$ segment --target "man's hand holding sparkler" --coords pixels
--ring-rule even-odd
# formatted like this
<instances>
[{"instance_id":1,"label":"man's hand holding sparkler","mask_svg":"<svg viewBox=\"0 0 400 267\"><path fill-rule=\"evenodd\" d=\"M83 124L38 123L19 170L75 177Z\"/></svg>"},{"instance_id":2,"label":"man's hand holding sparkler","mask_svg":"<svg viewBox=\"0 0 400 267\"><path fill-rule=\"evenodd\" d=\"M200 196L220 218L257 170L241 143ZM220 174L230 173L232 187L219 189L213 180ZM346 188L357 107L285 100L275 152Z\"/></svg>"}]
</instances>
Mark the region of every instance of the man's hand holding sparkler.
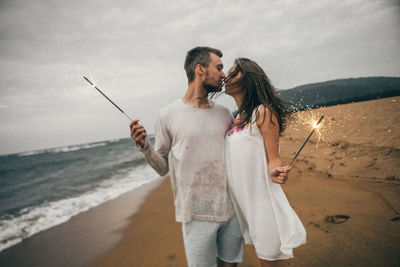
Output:
<instances>
[{"instance_id":1,"label":"man's hand holding sparkler","mask_svg":"<svg viewBox=\"0 0 400 267\"><path fill-rule=\"evenodd\" d=\"M138 145L142 148L144 148L145 144L145 138L147 137L147 133L145 128L141 125L139 124L139 120L133 120L130 124L131 136L132 138L136 143Z\"/></svg>"},{"instance_id":2,"label":"man's hand holding sparkler","mask_svg":"<svg viewBox=\"0 0 400 267\"><path fill-rule=\"evenodd\" d=\"M284 167L276 167L271 169L269 174L272 181L273 182L279 184L283 184L287 181L289 173L291 169L291 167L286 166Z\"/></svg>"}]
</instances>

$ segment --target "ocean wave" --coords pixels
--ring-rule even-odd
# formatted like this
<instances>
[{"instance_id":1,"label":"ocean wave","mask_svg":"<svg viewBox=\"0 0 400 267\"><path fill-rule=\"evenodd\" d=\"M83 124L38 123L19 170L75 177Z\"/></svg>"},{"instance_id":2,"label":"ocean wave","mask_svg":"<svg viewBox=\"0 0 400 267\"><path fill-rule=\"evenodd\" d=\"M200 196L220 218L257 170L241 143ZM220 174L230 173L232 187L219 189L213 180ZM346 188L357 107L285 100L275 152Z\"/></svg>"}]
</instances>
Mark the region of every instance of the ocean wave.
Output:
<instances>
[{"instance_id":1,"label":"ocean wave","mask_svg":"<svg viewBox=\"0 0 400 267\"><path fill-rule=\"evenodd\" d=\"M19 214L14 216L10 215L3 216L0 222L0 251L10 247L33 235L65 222L78 214L100 205L119 196L154 180L160 178L150 166L144 165L130 170L129 172L122 176L113 177L100 183L96 188L79 196L46 203L39 206L31 207L23 209Z\"/></svg>"},{"instance_id":2,"label":"ocean wave","mask_svg":"<svg viewBox=\"0 0 400 267\"><path fill-rule=\"evenodd\" d=\"M106 142L111 143L120 142L121 140L128 139L127 137L123 137L121 138L111 139Z\"/></svg>"},{"instance_id":3,"label":"ocean wave","mask_svg":"<svg viewBox=\"0 0 400 267\"><path fill-rule=\"evenodd\" d=\"M75 151L84 149L88 149L107 145L110 142L106 141L108 142L93 143L78 145L67 146L54 148L41 150L32 151L24 152L17 155L21 157L35 155L45 153L59 153Z\"/></svg>"},{"instance_id":4,"label":"ocean wave","mask_svg":"<svg viewBox=\"0 0 400 267\"><path fill-rule=\"evenodd\" d=\"M52 153L68 152L80 150L84 149L88 149L107 145L107 142L102 142L100 143L85 144L81 145L69 146L47 150L47 152Z\"/></svg>"},{"instance_id":5,"label":"ocean wave","mask_svg":"<svg viewBox=\"0 0 400 267\"><path fill-rule=\"evenodd\" d=\"M21 157L35 155L39 154L44 153L47 151L45 150L38 150L34 151L31 151L19 153L18 156Z\"/></svg>"}]
</instances>

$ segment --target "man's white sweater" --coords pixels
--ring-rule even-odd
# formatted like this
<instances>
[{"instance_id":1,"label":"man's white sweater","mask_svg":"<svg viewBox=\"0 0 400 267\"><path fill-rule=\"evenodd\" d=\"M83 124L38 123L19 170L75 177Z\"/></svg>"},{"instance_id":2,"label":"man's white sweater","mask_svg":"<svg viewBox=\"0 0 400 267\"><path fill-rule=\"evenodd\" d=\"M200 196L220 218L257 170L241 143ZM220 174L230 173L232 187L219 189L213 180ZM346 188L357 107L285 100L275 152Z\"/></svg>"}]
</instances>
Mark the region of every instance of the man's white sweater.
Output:
<instances>
[{"instance_id":1,"label":"man's white sweater","mask_svg":"<svg viewBox=\"0 0 400 267\"><path fill-rule=\"evenodd\" d=\"M169 170L174 197L176 212L176 221L181 222L188 222L192 220L211 221L223 222L229 220L235 213L228 193L225 157L225 134L234 119L229 110L218 104L214 104L208 109L193 108L184 103L180 98L179 100L160 110L155 126L155 144L154 149L147 138L143 149L139 149L144 153L147 162L161 175L166 175Z\"/></svg>"}]
</instances>

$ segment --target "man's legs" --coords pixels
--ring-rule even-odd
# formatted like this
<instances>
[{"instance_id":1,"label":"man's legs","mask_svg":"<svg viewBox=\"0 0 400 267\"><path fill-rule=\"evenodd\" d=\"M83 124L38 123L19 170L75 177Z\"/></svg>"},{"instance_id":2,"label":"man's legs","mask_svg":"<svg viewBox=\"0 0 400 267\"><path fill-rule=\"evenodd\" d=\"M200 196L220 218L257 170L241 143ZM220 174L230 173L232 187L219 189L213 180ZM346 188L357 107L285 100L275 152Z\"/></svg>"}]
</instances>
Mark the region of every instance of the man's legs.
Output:
<instances>
[{"instance_id":1,"label":"man's legs","mask_svg":"<svg viewBox=\"0 0 400 267\"><path fill-rule=\"evenodd\" d=\"M241 234L240 230L240 226L236 215L227 222L223 223L218 231L217 238L218 266L228 267L235 266L239 263L243 262L244 246L244 241Z\"/></svg>"},{"instance_id":2,"label":"man's legs","mask_svg":"<svg viewBox=\"0 0 400 267\"><path fill-rule=\"evenodd\" d=\"M215 253L217 248L216 241L219 224L215 222L201 221L191 221L187 223L182 223L182 227L185 250L187 261L189 267L206 267L215 266L215 259L216 261Z\"/></svg>"},{"instance_id":3,"label":"man's legs","mask_svg":"<svg viewBox=\"0 0 400 267\"><path fill-rule=\"evenodd\" d=\"M187 223L183 223L182 226L183 236L187 261L189 267L206 267L215 266L216 260L216 252L218 252L218 266L225 267L232 266L236 266L236 263L243 261L243 240L240 233L239 225L236 216L227 222L192 221Z\"/></svg>"}]
</instances>

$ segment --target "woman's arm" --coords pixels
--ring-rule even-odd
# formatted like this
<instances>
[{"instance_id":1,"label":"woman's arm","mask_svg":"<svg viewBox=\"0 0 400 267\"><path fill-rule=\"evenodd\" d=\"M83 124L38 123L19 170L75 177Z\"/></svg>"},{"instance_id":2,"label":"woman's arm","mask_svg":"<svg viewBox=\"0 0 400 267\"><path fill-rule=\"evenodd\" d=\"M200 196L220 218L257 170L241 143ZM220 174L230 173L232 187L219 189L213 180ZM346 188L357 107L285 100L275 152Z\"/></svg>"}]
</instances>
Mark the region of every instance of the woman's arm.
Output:
<instances>
[{"instance_id":1,"label":"woman's arm","mask_svg":"<svg viewBox=\"0 0 400 267\"><path fill-rule=\"evenodd\" d=\"M261 106L259 110L258 115L256 119L256 123L260 130L263 137L265 149L267 154L269 174L273 182L281 184L285 183L288 177L288 172L291 170L287 167L282 167L282 163L280 158L279 147L279 135L280 133L278 120L274 114L272 114L272 119L270 110L264 106Z\"/></svg>"}]
</instances>

